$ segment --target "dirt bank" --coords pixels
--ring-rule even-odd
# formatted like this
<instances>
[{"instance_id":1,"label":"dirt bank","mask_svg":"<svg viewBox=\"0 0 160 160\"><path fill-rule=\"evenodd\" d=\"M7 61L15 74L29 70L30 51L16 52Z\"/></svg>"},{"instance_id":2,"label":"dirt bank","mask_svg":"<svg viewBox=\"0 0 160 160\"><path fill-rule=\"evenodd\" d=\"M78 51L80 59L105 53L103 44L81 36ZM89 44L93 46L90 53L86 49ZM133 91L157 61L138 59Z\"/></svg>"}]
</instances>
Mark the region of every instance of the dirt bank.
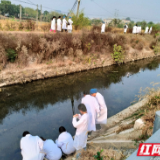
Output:
<instances>
[{"instance_id":1,"label":"dirt bank","mask_svg":"<svg viewBox=\"0 0 160 160\"><path fill-rule=\"evenodd\" d=\"M85 71L97 68L110 66L117 63L111 54L113 50L114 45L116 44L122 47L123 53L123 62L125 63L142 59L154 57L159 55L160 53L155 54L151 47L150 47L153 40L154 42L153 36L149 35L143 36L140 35L136 36L130 34L126 35L116 34L110 33L104 34L100 34L93 31L92 33L75 34L71 35L67 34L55 34L33 35L6 34L0 34L0 56L0 87L16 84L21 84L29 82L36 80L60 76L77 72ZM14 53L16 57L12 57ZM8 48L10 49L8 52Z\"/></svg>"}]
</instances>

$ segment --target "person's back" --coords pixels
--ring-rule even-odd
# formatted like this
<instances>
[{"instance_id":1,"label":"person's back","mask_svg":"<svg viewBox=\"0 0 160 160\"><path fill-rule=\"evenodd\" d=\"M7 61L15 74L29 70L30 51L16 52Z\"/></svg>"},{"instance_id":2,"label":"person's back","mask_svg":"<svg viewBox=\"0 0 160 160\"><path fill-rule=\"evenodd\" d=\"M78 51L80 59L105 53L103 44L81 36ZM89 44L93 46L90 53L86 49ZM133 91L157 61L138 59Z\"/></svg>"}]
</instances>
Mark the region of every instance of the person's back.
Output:
<instances>
[{"instance_id":1,"label":"person's back","mask_svg":"<svg viewBox=\"0 0 160 160\"><path fill-rule=\"evenodd\" d=\"M152 26L149 31L149 34L153 33L152 32Z\"/></svg>"},{"instance_id":2,"label":"person's back","mask_svg":"<svg viewBox=\"0 0 160 160\"><path fill-rule=\"evenodd\" d=\"M44 156L44 154L40 153L41 150L43 146L43 141L37 136L33 136L29 134L28 134L22 138L20 142L21 153L23 158L23 160L42 160L42 159Z\"/></svg>"},{"instance_id":3,"label":"person's back","mask_svg":"<svg viewBox=\"0 0 160 160\"><path fill-rule=\"evenodd\" d=\"M68 21L68 30L71 34L72 30L72 26L73 22L70 16L70 19Z\"/></svg>"},{"instance_id":4,"label":"person's back","mask_svg":"<svg viewBox=\"0 0 160 160\"><path fill-rule=\"evenodd\" d=\"M97 123L104 124L108 123L107 122L107 107L103 96L98 92L97 91L96 98L99 104L100 108L101 112L100 110L101 115L100 116L97 120Z\"/></svg>"},{"instance_id":5,"label":"person's back","mask_svg":"<svg viewBox=\"0 0 160 160\"><path fill-rule=\"evenodd\" d=\"M134 26L133 29L133 34L137 34L137 26Z\"/></svg>"},{"instance_id":6,"label":"person's back","mask_svg":"<svg viewBox=\"0 0 160 160\"><path fill-rule=\"evenodd\" d=\"M105 23L103 23L101 29L101 33L105 33Z\"/></svg>"},{"instance_id":7,"label":"person's back","mask_svg":"<svg viewBox=\"0 0 160 160\"><path fill-rule=\"evenodd\" d=\"M148 34L149 27L147 26L145 30L145 34Z\"/></svg>"},{"instance_id":8,"label":"person's back","mask_svg":"<svg viewBox=\"0 0 160 160\"><path fill-rule=\"evenodd\" d=\"M57 147L57 145L52 141L54 140L49 139L47 140L45 140L43 146L43 152L47 153L46 154L46 158L49 160L57 160L61 159L62 155L62 153L61 149Z\"/></svg>"},{"instance_id":9,"label":"person's back","mask_svg":"<svg viewBox=\"0 0 160 160\"><path fill-rule=\"evenodd\" d=\"M99 113L100 112L98 103L95 98L89 95L85 95L82 99L81 103L82 103L86 106L88 115L89 116L88 127L88 131L96 131L96 120L97 116Z\"/></svg>"},{"instance_id":10,"label":"person's back","mask_svg":"<svg viewBox=\"0 0 160 160\"><path fill-rule=\"evenodd\" d=\"M75 152L75 149L73 145L74 143L73 139L71 135L71 134L66 131L64 132L62 132L59 136L57 141L56 142L57 146L61 148L63 152L64 153L68 155L69 155Z\"/></svg>"}]
</instances>

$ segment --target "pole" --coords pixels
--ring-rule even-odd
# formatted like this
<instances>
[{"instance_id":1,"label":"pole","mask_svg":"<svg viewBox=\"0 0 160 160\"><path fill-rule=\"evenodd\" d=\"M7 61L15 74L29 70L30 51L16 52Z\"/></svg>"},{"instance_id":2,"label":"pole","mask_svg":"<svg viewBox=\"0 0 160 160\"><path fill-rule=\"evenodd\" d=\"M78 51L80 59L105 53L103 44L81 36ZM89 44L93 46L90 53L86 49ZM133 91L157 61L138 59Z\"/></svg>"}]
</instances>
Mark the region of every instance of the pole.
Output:
<instances>
[{"instance_id":1,"label":"pole","mask_svg":"<svg viewBox=\"0 0 160 160\"><path fill-rule=\"evenodd\" d=\"M42 4L41 7L41 13L40 20L42 23Z\"/></svg>"},{"instance_id":2,"label":"pole","mask_svg":"<svg viewBox=\"0 0 160 160\"><path fill-rule=\"evenodd\" d=\"M38 24L38 3L37 5L37 15L36 20Z\"/></svg>"},{"instance_id":3,"label":"pole","mask_svg":"<svg viewBox=\"0 0 160 160\"><path fill-rule=\"evenodd\" d=\"M76 15L78 19L79 12L80 2L80 0L78 0L78 4L77 11L77 15Z\"/></svg>"},{"instance_id":4,"label":"pole","mask_svg":"<svg viewBox=\"0 0 160 160\"><path fill-rule=\"evenodd\" d=\"M21 22L22 16L22 6L20 4L20 16L19 17Z\"/></svg>"}]
</instances>

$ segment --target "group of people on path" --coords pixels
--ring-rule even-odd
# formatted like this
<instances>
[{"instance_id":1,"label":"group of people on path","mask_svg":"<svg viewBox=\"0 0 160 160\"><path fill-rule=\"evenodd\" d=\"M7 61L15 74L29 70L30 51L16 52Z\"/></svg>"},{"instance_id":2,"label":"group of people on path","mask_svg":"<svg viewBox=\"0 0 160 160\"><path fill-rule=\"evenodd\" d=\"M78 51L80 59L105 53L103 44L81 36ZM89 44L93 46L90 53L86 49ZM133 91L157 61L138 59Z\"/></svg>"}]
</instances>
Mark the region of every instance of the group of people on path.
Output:
<instances>
[{"instance_id":1,"label":"group of people on path","mask_svg":"<svg viewBox=\"0 0 160 160\"><path fill-rule=\"evenodd\" d=\"M137 23L133 28L132 33L135 34L140 34L142 31L142 27L137 25ZM151 34L152 30L152 27L148 28L150 27L147 26L144 33L147 34ZM127 33L128 27L127 22L124 27L124 33Z\"/></svg>"},{"instance_id":2,"label":"group of people on path","mask_svg":"<svg viewBox=\"0 0 160 160\"><path fill-rule=\"evenodd\" d=\"M88 135L89 132L96 131L96 124L107 124L107 107L104 98L97 90L98 89L92 89L91 88L90 93L86 91L83 92L83 97L78 107L80 114L75 114L73 117L72 123L74 128L76 128L76 132L73 140L71 134L66 131L65 127L63 127L63 126L59 128L59 135L58 139L54 142L53 140L49 139L47 140L42 137L37 136L33 136L27 131L24 132L21 139L20 144L21 153L23 158L23 160L43 160L45 156L48 160L57 160L61 159L62 155L70 155L76 152L76 158L79 158L80 155L82 150L87 148L86 147Z\"/></svg>"},{"instance_id":3,"label":"group of people on path","mask_svg":"<svg viewBox=\"0 0 160 160\"><path fill-rule=\"evenodd\" d=\"M137 25L137 23L133 28L133 29L132 33L135 34L140 34L142 31L142 27ZM152 27L148 28L150 27L147 26L144 33L147 34L151 34L152 30Z\"/></svg>"},{"instance_id":4,"label":"group of people on path","mask_svg":"<svg viewBox=\"0 0 160 160\"><path fill-rule=\"evenodd\" d=\"M56 18L54 15L51 21L51 27L50 31L53 32L51 31L56 32L56 31L59 32L63 31L67 32L68 31L70 33L72 33L72 26L73 22L70 16L68 22L67 21L65 16L64 15L63 20L61 20L61 16L58 17L57 22L57 28L56 25Z\"/></svg>"}]
</instances>

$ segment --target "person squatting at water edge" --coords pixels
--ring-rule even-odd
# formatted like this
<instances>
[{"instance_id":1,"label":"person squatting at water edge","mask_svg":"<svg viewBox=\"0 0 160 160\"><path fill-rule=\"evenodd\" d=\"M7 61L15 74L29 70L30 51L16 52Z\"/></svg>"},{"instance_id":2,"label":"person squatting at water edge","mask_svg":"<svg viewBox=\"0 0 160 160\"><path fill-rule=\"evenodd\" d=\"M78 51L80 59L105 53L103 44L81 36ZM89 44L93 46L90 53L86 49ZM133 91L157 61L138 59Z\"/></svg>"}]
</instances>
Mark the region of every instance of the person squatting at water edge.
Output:
<instances>
[{"instance_id":1,"label":"person squatting at water edge","mask_svg":"<svg viewBox=\"0 0 160 160\"><path fill-rule=\"evenodd\" d=\"M62 125L59 129L59 134L60 134L57 140L56 141L57 146L60 148L61 148L62 152L66 155L70 155L75 152L74 143L73 139L70 133L69 134L63 126Z\"/></svg>"},{"instance_id":2,"label":"person squatting at water edge","mask_svg":"<svg viewBox=\"0 0 160 160\"><path fill-rule=\"evenodd\" d=\"M22 139L21 137L20 144L21 154L23 158L23 160L43 160L44 156L44 154L40 152L43 148L43 142L41 138L37 136L32 136L28 131L24 131L26 132L23 132Z\"/></svg>"},{"instance_id":3,"label":"person squatting at water edge","mask_svg":"<svg viewBox=\"0 0 160 160\"><path fill-rule=\"evenodd\" d=\"M43 147L41 151L41 153L44 153L47 160L57 160L61 159L62 155L62 152L60 148L55 144L53 140L49 139L47 140L42 137L41 138L44 142L43 143Z\"/></svg>"}]
</instances>

